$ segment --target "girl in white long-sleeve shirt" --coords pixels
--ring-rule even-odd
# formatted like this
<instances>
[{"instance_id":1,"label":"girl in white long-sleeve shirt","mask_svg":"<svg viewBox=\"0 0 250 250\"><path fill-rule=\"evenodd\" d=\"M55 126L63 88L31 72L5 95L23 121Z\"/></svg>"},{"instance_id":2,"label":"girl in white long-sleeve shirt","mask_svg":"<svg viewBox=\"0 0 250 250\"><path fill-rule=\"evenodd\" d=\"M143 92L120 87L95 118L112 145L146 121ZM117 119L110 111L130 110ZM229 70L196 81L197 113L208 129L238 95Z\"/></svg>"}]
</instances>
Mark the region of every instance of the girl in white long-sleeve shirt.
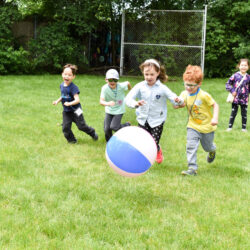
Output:
<instances>
[{"instance_id":1,"label":"girl in white long-sleeve shirt","mask_svg":"<svg viewBox=\"0 0 250 250\"><path fill-rule=\"evenodd\" d=\"M177 95L171 91L168 87L161 83L167 81L167 77L164 66L160 64L157 60L153 59L148 59L139 66L144 76L145 80L135 85L126 97L126 105L131 108L136 108L136 114L139 127L141 127L150 133L154 139L157 145L158 151L156 160L159 164L163 161L163 157L162 150L159 143L163 129L164 123L167 117L167 105L166 101L168 99L174 104L181 102Z\"/></svg>"}]
</instances>

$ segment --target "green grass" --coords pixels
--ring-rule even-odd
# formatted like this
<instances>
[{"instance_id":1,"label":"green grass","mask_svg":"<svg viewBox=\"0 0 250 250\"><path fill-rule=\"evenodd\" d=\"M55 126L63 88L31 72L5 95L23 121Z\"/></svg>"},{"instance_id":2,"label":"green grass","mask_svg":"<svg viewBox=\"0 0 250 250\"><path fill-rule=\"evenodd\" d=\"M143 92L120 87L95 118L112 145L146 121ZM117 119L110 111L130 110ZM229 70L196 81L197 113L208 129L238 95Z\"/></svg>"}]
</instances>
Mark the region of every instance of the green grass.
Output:
<instances>
[{"instance_id":1,"label":"green grass","mask_svg":"<svg viewBox=\"0 0 250 250\"><path fill-rule=\"evenodd\" d=\"M80 96L85 118L88 124L96 129L100 138L96 143L87 135L81 132L73 124L73 130L79 143L75 145L68 145L61 131L62 109L61 105L53 106L51 102L60 96L59 86L61 79L60 75L56 76L42 75L44 76L0 76L0 107L0 249L249 249L249 148L250 133L241 133L241 117L239 112L232 133L225 132L231 110L230 105L226 103L225 79L206 79L201 87L213 96L220 106L219 125L215 135L217 150L216 160L211 164L206 163L206 154L200 146L198 152L199 176L189 178L181 176L181 171L187 168L185 149L187 113L185 109L174 110L169 103L167 120L165 124L161 142L165 159L161 165L154 164L145 175L135 178L126 178L118 175L108 165L105 158L105 142L103 130L104 108L98 104L101 87L105 82L102 76L78 75L75 80L81 91ZM168 82L168 87L178 94L184 89L181 80ZM127 109L123 121L131 121L133 125L137 125L134 110ZM128 78L134 86L140 78Z\"/></svg>"}]
</instances>

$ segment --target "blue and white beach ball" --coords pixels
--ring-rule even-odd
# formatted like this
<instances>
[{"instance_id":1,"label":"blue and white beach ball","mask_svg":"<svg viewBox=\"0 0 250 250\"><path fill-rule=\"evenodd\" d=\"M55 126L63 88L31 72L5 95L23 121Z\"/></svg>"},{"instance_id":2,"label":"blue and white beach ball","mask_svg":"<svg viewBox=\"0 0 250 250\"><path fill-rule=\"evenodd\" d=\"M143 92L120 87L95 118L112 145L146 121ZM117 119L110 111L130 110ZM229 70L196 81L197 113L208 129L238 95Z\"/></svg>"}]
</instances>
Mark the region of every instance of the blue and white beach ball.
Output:
<instances>
[{"instance_id":1,"label":"blue and white beach ball","mask_svg":"<svg viewBox=\"0 0 250 250\"><path fill-rule=\"evenodd\" d=\"M130 177L135 177L144 174L151 166L154 162L156 158L157 152L157 147L155 142L152 136L145 130L139 127L133 126L128 126L121 129L114 134L108 142L106 148L106 158L111 168L112 168L119 174L123 176Z\"/></svg>"}]
</instances>

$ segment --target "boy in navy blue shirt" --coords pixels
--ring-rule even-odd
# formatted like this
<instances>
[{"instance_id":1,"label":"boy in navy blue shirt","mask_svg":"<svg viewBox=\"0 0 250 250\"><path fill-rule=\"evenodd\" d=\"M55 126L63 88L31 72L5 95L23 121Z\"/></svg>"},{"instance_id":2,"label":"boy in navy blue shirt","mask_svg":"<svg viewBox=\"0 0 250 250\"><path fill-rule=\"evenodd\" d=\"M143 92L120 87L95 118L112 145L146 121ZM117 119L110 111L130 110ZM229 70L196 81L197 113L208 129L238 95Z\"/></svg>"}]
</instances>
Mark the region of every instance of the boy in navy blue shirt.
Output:
<instances>
[{"instance_id":1,"label":"boy in navy blue shirt","mask_svg":"<svg viewBox=\"0 0 250 250\"><path fill-rule=\"evenodd\" d=\"M78 87L71 81L74 80L77 69L77 65L68 64L63 67L62 77L64 82L60 86L61 93L61 97L57 100L53 102L53 105L57 105L60 102L62 102L63 110L63 119L62 130L65 137L69 143L76 143L77 141L71 129L72 123L73 121L80 130L86 133L91 136L94 140L98 140L98 136L95 131L95 129L87 125L84 119L82 110L79 97L80 92Z\"/></svg>"}]
</instances>

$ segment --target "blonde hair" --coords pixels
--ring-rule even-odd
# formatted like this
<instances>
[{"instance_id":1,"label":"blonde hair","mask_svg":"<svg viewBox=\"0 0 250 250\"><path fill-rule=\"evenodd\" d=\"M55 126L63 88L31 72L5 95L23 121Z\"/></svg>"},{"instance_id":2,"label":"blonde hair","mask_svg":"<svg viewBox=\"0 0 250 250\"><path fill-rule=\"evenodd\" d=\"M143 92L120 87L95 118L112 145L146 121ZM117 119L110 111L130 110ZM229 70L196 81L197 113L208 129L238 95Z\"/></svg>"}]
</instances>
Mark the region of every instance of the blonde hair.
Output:
<instances>
[{"instance_id":1,"label":"blonde hair","mask_svg":"<svg viewBox=\"0 0 250 250\"><path fill-rule=\"evenodd\" d=\"M66 64L63 68L63 72L66 68L70 68L72 72L73 75L75 75L78 69L79 68L75 65L71 64Z\"/></svg>"},{"instance_id":2,"label":"blonde hair","mask_svg":"<svg viewBox=\"0 0 250 250\"><path fill-rule=\"evenodd\" d=\"M188 65L186 68L186 69L183 75L183 80L185 81L194 82L198 84L200 84L201 83L203 79L203 75L202 70L200 66L192 65Z\"/></svg>"},{"instance_id":3,"label":"blonde hair","mask_svg":"<svg viewBox=\"0 0 250 250\"><path fill-rule=\"evenodd\" d=\"M168 76L166 74L165 68L162 64L161 66L160 64L157 60L153 59L149 59L145 61L139 66L139 67L142 73L144 72L144 68L147 67L154 67L154 68L156 72L160 72L159 77L158 75L158 79L162 82L166 82L168 80Z\"/></svg>"}]
</instances>

